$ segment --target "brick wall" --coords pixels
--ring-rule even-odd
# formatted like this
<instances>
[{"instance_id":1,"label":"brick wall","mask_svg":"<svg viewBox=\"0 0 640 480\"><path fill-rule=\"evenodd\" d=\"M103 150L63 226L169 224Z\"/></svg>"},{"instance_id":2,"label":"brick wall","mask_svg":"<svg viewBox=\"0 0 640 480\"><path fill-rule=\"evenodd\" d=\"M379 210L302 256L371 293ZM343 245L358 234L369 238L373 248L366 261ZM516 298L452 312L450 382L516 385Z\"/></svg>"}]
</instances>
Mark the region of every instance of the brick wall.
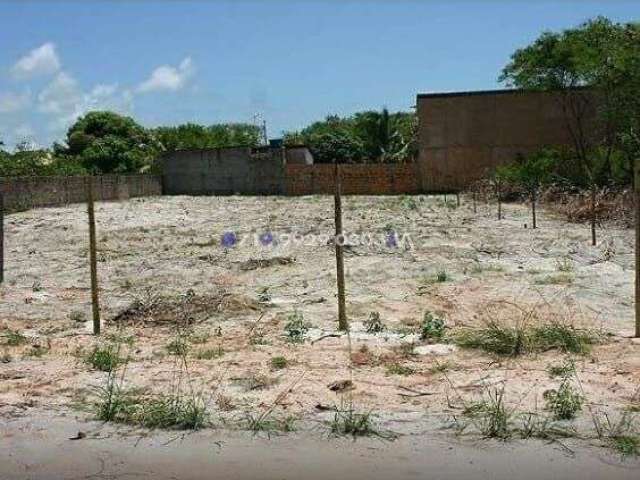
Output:
<instances>
[{"instance_id":1,"label":"brick wall","mask_svg":"<svg viewBox=\"0 0 640 480\"><path fill-rule=\"evenodd\" d=\"M71 177L10 177L0 178L0 190L4 195L5 208L8 212L40 207L57 206L73 203L81 203L86 201L86 191L85 182L87 177L79 176ZM113 200L134 197L162 195L161 177L154 175L104 175L94 177L94 199L99 200Z\"/></svg>"},{"instance_id":2,"label":"brick wall","mask_svg":"<svg viewBox=\"0 0 640 480\"><path fill-rule=\"evenodd\" d=\"M420 94L417 98L418 132L419 153L418 162L422 176L421 184L424 191L432 192L462 189L485 175L497 166L513 162L520 155L526 155L545 147L572 145L567 124L568 119L563 108L563 96L555 93L514 90L447 93L443 94ZM596 135L596 99L588 90L577 90L574 94L583 100L586 106L585 117L590 134Z\"/></svg>"},{"instance_id":3,"label":"brick wall","mask_svg":"<svg viewBox=\"0 0 640 480\"><path fill-rule=\"evenodd\" d=\"M340 166L342 193L349 195L381 195L416 194L421 192L417 163L393 165L387 164L345 164ZM333 194L334 190L334 166L330 164L317 164L313 165L285 165L285 195Z\"/></svg>"}]
</instances>

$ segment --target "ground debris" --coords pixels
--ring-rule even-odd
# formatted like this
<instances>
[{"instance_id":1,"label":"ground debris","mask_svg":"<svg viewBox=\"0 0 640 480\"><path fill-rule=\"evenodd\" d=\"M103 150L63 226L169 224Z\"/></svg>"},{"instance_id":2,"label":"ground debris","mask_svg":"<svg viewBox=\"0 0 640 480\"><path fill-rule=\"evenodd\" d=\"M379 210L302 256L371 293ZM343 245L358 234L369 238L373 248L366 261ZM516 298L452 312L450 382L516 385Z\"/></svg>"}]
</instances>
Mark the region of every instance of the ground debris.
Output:
<instances>
[{"instance_id":1,"label":"ground debris","mask_svg":"<svg viewBox=\"0 0 640 480\"><path fill-rule=\"evenodd\" d=\"M224 292L200 295L190 291L183 295L172 297L152 296L145 300L138 299L113 318L110 323L135 325L142 324L156 325L169 324L178 324L189 325L203 322L215 314L225 311L235 312L260 309L259 303L255 300L244 295L235 294Z\"/></svg>"},{"instance_id":2,"label":"ground debris","mask_svg":"<svg viewBox=\"0 0 640 480\"><path fill-rule=\"evenodd\" d=\"M250 259L239 263L239 269L245 271L255 270L261 268L265 268L270 267L276 265L288 265L294 263L296 259L292 257L275 256L270 258L264 259Z\"/></svg>"}]
</instances>

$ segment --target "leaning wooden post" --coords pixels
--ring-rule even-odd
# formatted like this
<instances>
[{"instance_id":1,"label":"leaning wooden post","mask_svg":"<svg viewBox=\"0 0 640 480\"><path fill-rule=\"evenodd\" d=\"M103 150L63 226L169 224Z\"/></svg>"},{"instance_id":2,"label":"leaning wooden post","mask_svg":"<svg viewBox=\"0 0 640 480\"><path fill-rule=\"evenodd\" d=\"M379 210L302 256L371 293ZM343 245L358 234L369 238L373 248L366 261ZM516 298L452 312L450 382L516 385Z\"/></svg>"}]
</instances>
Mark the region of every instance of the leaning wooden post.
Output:
<instances>
[{"instance_id":1,"label":"leaning wooden post","mask_svg":"<svg viewBox=\"0 0 640 480\"><path fill-rule=\"evenodd\" d=\"M532 217L532 228L535 229L537 228L536 207L537 195L535 190L533 190L531 195L531 199Z\"/></svg>"},{"instance_id":2,"label":"leaning wooden post","mask_svg":"<svg viewBox=\"0 0 640 480\"><path fill-rule=\"evenodd\" d=\"M95 217L94 208L93 177L88 177L86 183L87 205L89 228L89 243L90 263L91 285L92 303L93 325L93 333L96 335L100 334L101 325L100 324L100 314L98 289L97 266L96 243Z\"/></svg>"},{"instance_id":3,"label":"leaning wooden post","mask_svg":"<svg viewBox=\"0 0 640 480\"><path fill-rule=\"evenodd\" d=\"M597 246L596 235L596 187L595 182L591 188L590 197L591 195L591 230L592 246Z\"/></svg>"},{"instance_id":4,"label":"leaning wooden post","mask_svg":"<svg viewBox=\"0 0 640 480\"><path fill-rule=\"evenodd\" d=\"M634 190L635 210L635 337L640 339L640 160L635 160L635 167Z\"/></svg>"},{"instance_id":5,"label":"leaning wooden post","mask_svg":"<svg viewBox=\"0 0 640 480\"><path fill-rule=\"evenodd\" d=\"M3 194L4 193L0 192L0 285L4 280L4 199Z\"/></svg>"},{"instance_id":6,"label":"leaning wooden post","mask_svg":"<svg viewBox=\"0 0 640 480\"><path fill-rule=\"evenodd\" d=\"M341 192L341 188L340 169L336 160L334 171L334 185L335 189L334 198L335 234L334 242L335 246L337 283L338 295L338 329L344 331L348 331L348 323L346 313L345 286L343 248L344 239L342 223Z\"/></svg>"},{"instance_id":7,"label":"leaning wooden post","mask_svg":"<svg viewBox=\"0 0 640 480\"><path fill-rule=\"evenodd\" d=\"M502 220L502 213L501 194L501 185L499 182L496 184L496 188L498 207L498 220Z\"/></svg>"}]
</instances>

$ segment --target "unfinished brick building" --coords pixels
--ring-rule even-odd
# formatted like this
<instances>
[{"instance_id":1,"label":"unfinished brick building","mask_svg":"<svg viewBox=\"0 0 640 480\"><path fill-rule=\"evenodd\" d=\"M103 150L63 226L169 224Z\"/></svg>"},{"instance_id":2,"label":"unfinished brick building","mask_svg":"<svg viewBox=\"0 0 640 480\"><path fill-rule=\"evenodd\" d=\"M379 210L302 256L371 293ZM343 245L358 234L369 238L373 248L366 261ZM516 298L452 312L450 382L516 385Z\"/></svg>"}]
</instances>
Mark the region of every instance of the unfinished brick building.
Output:
<instances>
[{"instance_id":1,"label":"unfinished brick building","mask_svg":"<svg viewBox=\"0 0 640 480\"><path fill-rule=\"evenodd\" d=\"M564 145L573 145L567 124L568 115L563 112L563 102L560 94L518 90L496 90L487 91L426 94L417 95L418 134L419 148L418 166L422 190L427 192L458 189L483 176L495 166L514 161L518 155L525 155L541 148ZM595 119L595 110L589 105L584 113L586 118Z\"/></svg>"}]
</instances>

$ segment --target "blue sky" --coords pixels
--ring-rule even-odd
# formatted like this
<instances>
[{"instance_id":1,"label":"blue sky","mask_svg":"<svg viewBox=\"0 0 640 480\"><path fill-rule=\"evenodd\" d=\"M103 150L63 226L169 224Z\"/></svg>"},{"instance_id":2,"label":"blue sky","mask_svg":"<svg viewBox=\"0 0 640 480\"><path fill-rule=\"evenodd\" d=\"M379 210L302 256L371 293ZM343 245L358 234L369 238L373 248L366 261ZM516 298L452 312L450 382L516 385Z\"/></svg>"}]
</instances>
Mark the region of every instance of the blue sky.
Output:
<instances>
[{"instance_id":1,"label":"blue sky","mask_svg":"<svg viewBox=\"0 0 640 480\"><path fill-rule=\"evenodd\" d=\"M207 124L230 121L250 121L256 112L265 115L270 137L279 136L283 130L296 130L331 113L346 114L365 109L409 110L414 104L417 92L487 89L499 87L497 76L514 49L525 45L546 29L556 30L572 26L600 14L618 21L640 20L640 1L599 1L361 0L287 1L283 0L189 1L152 0L112 1L0 0L0 136L10 148L16 141L27 140L44 146L62 137L73 119L91 109L110 109L129 114L146 126L195 122Z\"/></svg>"}]
</instances>

